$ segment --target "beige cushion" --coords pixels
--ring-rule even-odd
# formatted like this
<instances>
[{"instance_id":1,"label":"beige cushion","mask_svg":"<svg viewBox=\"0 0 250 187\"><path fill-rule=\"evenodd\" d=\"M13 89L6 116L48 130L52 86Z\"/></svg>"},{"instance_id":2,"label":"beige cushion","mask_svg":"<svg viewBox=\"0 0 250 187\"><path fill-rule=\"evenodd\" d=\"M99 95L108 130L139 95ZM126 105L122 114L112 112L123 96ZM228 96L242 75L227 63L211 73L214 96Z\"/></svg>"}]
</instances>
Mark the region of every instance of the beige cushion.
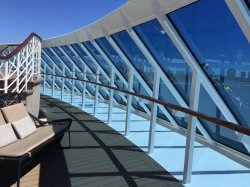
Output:
<instances>
[{"instance_id":1,"label":"beige cushion","mask_svg":"<svg viewBox=\"0 0 250 187\"><path fill-rule=\"evenodd\" d=\"M51 138L56 134L60 133L60 132L64 131L67 126L67 125L53 125L48 126L43 126L36 129L38 130L34 132L34 133L27 137L23 139L18 139L17 142L14 143L4 147L0 149L0 156L17 157L21 156L29 152L38 146L42 144Z\"/></svg>"},{"instance_id":2,"label":"beige cushion","mask_svg":"<svg viewBox=\"0 0 250 187\"><path fill-rule=\"evenodd\" d=\"M35 124L30 117L31 116L28 116L24 118L14 122L12 122L12 125L16 132L19 138L22 139L28 136L37 130L36 126L35 125Z\"/></svg>"},{"instance_id":3,"label":"beige cushion","mask_svg":"<svg viewBox=\"0 0 250 187\"><path fill-rule=\"evenodd\" d=\"M4 116L7 121L5 122L10 123L11 123L15 121L17 121L26 117L29 116L29 115L26 108L23 104L24 103L19 103L17 104L16 104L2 108L1 110Z\"/></svg>"},{"instance_id":4,"label":"beige cushion","mask_svg":"<svg viewBox=\"0 0 250 187\"><path fill-rule=\"evenodd\" d=\"M1 112L0 113L0 125L6 124L5 120Z\"/></svg>"},{"instance_id":5,"label":"beige cushion","mask_svg":"<svg viewBox=\"0 0 250 187\"><path fill-rule=\"evenodd\" d=\"M17 139L17 138L12 127L10 123L3 125L0 126L0 148L10 144L18 140Z\"/></svg>"}]
</instances>

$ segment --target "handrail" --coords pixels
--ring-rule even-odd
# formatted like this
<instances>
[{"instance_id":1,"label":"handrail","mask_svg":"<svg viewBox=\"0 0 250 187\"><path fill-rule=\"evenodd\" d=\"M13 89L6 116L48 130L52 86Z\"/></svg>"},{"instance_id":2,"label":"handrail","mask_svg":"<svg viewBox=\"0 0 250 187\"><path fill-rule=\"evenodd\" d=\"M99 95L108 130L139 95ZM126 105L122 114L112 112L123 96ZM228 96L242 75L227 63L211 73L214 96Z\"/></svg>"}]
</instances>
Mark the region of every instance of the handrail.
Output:
<instances>
[{"instance_id":1,"label":"handrail","mask_svg":"<svg viewBox=\"0 0 250 187\"><path fill-rule=\"evenodd\" d=\"M37 37L41 42L42 40L42 38L35 33L31 33L28 38L15 49L10 53L8 55L4 56L0 56L0 60L5 60L9 59L19 52L25 45L29 43L29 42L33 37ZM9 46L8 44L7 48Z\"/></svg>"},{"instance_id":2,"label":"handrail","mask_svg":"<svg viewBox=\"0 0 250 187\"><path fill-rule=\"evenodd\" d=\"M176 105L159 100L154 98L136 93L130 91L124 90L118 89L120 88L113 87L99 83L86 80L81 80L76 78L72 78L64 76L56 75L52 74L40 73L42 74L50 76L54 76L63 78L75 80L84 82L89 83L100 86L127 94L135 96L164 106L174 110L180 111L185 113L196 117L213 123L216 125L222 126L235 131L248 135L250 135L250 129L240 126L237 124L219 119L205 114L201 113Z\"/></svg>"},{"instance_id":3,"label":"handrail","mask_svg":"<svg viewBox=\"0 0 250 187\"><path fill-rule=\"evenodd\" d=\"M0 54L4 51L9 47L19 46L21 44L8 44L10 45L6 45L6 47L1 50L0 53Z\"/></svg>"}]
</instances>

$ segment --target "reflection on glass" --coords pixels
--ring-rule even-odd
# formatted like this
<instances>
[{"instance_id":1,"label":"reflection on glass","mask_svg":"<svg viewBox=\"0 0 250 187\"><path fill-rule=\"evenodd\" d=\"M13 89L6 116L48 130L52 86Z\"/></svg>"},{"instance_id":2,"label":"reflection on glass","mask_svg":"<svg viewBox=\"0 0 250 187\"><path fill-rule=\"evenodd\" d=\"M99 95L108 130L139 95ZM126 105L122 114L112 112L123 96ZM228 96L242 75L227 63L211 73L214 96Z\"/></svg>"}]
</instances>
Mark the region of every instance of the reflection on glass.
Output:
<instances>
[{"instance_id":1,"label":"reflection on glass","mask_svg":"<svg viewBox=\"0 0 250 187\"><path fill-rule=\"evenodd\" d=\"M52 47L52 48L54 51L64 63L72 72L73 68L73 65L72 64L68 59L61 51L59 48L60 47Z\"/></svg>"},{"instance_id":2,"label":"reflection on glass","mask_svg":"<svg viewBox=\"0 0 250 187\"><path fill-rule=\"evenodd\" d=\"M120 72L124 77L127 81L127 74L128 70L127 69L127 65L125 63L113 48L110 44L106 38L103 37L101 38L96 39L96 41L99 45L101 48L110 59L113 63L114 65Z\"/></svg>"},{"instance_id":3,"label":"reflection on glass","mask_svg":"<svg viewBox=\"0 0 250 187\"><path fill-rule=\"evenodd\" d=\"M215 141L219 142L223 144L231 147L246 154L249 154L245 147L244 146L238 139L237 134L236 132L224 127L216 125L207 121L203 120L201 120L201 121L203 125ZM199 104L198 111L220 119L225 120L224 116L221 113L206 91L203 86L201 86L200 93Z\"/></svg>"},{"instance_id":4,"label":"reflection on glass","mask_svg":"<svg viewBox=\"0 0 250 187\"><path fill-rule=\"evenodd\" d=\"M90 41L85 41L87 42L83 42L83 44L93 56L98 63L104 70L109 76L110 74L110 67L109 65L105 60L96 49Z\"/></svg>"},{"instance_id":5,"label":"reflection on glass","mask_svg":"<svg viewBox=\"0 0 250 187\"><path fill-rule=\"evenodd\" d=\"M177 101L168 88L161 79L160 83L159 94L159 100L165 101L165 102L177 105L181 106L180 105L178 101ZM187 118L185 114L181 112L169 109L170 108L166 108L175 120L179 125L185 128L187 128ZM158 111L158 117L163 118L161 119L166 119L165 115L161 112L163 111Z\"/></svg>"},{"instance_id":6,"label":"reflection on glass","mask_svg":"<svg viewBox=\"0 0 250 187\"><path fill-rule=\"evenodd\" d=\"M250 0L245 0L248 7L250 10Z\"/></svg>"},{"instance_id":7,"label":"reflection on glass","mask_svg":"<svg viewBox=\"0 0 250 187\"><path fill-rule=\"evenodd\" d=\"M124 53L128 58L134 66L136 69L141 75L148 85L152 88L153 80L153 68L147 60L126 31L122 31L112 35L113 38L121 49L122 49Z\"/></svg>"},{"instance_id":8,"label":"reflection on glass","mask_svg":"<svg viewBox=\"0 0 250 187\"><path fill-rule=\"evenodd\" d=\"M92 71L93 72L95 73L97 69L96 65L94 63L90 58L83 50L79 45L80 44L75 43L77 44L73 44L71 45L72 47L83 61L85 62Z\"/></svg>"},{"instance_id":9,"label":"reflection on glass","mask_svg":"<svg viewBox=\"0 0 250 187\"><path fill-rule=\"evenodd\" d=\"M250 127L250 57L250 46L248 42L228 8L224 0L202 0L185 7L170 14L169 17L194 54L203 69L226 103L234 114L242 126Z\"/></svg>"},{"instance_id":10,"label":"reflection on glass","mask_svg":"<svg viewBox=\"0 0 250 187\"><path fill-rule=\"evenodd\" d=\"M175 86L188 104L189 100L191 83L192 76L191 71L188 65L185 61L168 36L165 31L156 19L147 22L135 27L134 28L140 37L161 67L171 81Z\"/></svg>"}]
</instances>

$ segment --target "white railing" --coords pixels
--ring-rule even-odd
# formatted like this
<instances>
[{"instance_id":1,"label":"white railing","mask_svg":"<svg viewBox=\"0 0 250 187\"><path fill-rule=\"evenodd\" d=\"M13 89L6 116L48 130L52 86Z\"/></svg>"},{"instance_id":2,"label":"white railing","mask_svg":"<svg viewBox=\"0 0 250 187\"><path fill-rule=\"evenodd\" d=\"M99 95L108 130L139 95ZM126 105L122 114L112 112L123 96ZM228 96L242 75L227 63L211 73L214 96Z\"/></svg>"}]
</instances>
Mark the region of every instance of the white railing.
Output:
<instances>
[{"instance_id":1,"label":"white railing","mask_svg":"<svg viewBox=\"0 0 250 187\"><path fill-rule=\"evenodd\" d=\"M24 90L27 91L28 87L28 82L36 79L40 75L41 57L41 41L40 37L33 33L25 40L25 41L9 53L2 56L0 56L0 81L1 83L0 92L6 93L11 92L16 92L20 93Z\"/></svg>"}]
</instances>

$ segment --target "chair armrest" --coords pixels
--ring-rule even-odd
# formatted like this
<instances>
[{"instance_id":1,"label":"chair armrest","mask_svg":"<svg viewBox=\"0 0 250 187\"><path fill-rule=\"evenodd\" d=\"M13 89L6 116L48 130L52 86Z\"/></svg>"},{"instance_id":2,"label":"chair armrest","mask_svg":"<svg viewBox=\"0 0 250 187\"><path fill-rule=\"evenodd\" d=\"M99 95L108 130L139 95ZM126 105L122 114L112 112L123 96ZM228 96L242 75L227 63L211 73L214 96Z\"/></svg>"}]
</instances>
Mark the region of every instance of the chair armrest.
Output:
<instances>
[{"instance_id":1,"label":"chair armrest","mask_svg":"<svg viewBox=\"0 0 250 187\"><path fill-rule=\"evenodd\" d=\"M71 118L67 118L55 120L49 121L43 121L33 115L34 114L29 113L29 114L34 121L35 121L36 125L37 126L52 125L68 125L70 128L71 122L72 124L72 120Z\"/></svg>"}]
</instances>

